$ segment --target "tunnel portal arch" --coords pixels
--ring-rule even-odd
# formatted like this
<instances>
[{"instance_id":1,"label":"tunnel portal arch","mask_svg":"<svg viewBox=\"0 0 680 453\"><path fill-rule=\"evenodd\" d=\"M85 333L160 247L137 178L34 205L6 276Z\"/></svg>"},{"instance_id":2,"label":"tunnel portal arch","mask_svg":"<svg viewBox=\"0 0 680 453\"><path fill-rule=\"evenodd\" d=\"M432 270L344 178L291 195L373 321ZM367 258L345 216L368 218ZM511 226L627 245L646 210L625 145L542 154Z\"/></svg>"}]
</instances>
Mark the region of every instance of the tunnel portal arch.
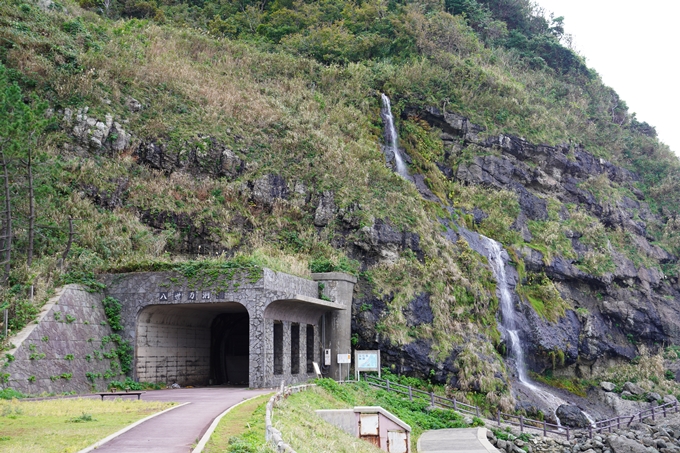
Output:
<instances>
[{"instance_id":1,"label":"tunnel portal arch","mask_svg":"<svg viewBox=\"0 0 680 453\"><path fill-rule=\"evenodd\" d=\"M246 307L236 301L206 304L178 304L174 305L160 304L147 306L140 311L137 321L135 377L141 381L172 384L176 382L186 385L230 384L247 385L249 381L249 351L250 317Z\"/></svg>"}]
</instances>

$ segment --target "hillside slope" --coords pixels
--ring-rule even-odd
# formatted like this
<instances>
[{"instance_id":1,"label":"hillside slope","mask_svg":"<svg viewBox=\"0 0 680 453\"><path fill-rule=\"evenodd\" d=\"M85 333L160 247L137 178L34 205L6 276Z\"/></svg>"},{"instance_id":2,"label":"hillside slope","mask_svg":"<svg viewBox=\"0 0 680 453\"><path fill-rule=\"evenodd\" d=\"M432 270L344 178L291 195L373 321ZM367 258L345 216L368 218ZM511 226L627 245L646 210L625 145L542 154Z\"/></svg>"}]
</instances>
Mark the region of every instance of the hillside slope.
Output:
<instances>
[{"instance_id":1,"label":"hillside slope","mask_svg":"<svg viewBox=\"0 0 680 453\"><path fill-rule=\"evenodd\" d=\"M513 15L493 2L401 3L286 2L250 4L120 2L98 16L96 4L10 1L0 5L0 83L7 164L14 238L7 286L14 331L30 320L35 304L26 301L32 284L41 300L55 284L91 278L90 273L152 269L161 262L242 257L298 275L338 269L360 276L354 310L356 346L385 349L388 365L499 400L508 390L504 343L497 328L496 285L486 260L455 234L457 224L502 242L516 267L516 298L524 317L522 337L531 342L531 368L537 371L574 365L583 376L612 359L630 359L639 354L638 347L680 342L677 257L680 253L680 163L647 124L637 122L622 102L579 57L559 44L559 26L520 8ZM396 175L382 149L381 91L391 96L402 145L416 184ZM478 5L479 17L456 9ZM31 215L30 180L34 185L35 215ZM32 179L26 164L29 149L33 154ZM32 263L26 262L33 241Z\"/></svg>"}]
</instances>

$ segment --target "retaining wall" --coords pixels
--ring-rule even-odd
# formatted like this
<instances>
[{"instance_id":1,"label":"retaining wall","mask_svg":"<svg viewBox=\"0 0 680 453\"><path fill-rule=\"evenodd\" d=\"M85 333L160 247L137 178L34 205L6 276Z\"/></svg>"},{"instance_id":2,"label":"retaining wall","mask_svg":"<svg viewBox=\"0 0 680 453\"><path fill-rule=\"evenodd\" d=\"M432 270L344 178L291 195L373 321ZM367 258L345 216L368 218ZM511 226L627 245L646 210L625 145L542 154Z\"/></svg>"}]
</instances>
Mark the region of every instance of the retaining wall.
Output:
<instances>
[{"instance_id":1,"label":"retaining wall","mask_svg":"<svg viewBox=\"0 0 680 453\"><path fill-rule=\"evenodd\" d=\"M77 285L68 285L58 291L56 295L47 302L37 319L12 338L13 347L4 358L4 365L0 366L0 375L6 376L6 386L28 394L75 392L81 393L96 389L104 389L107 382L113 379L122 379L117 359L106 359L103 354L109 354L116 346L111 342L102 345L102 339L113 333L106 322L106 318L101 301L104 295L97 293L89 293ZM90 380L85 374L91 373Z\"/></svg>"}]
</instances>

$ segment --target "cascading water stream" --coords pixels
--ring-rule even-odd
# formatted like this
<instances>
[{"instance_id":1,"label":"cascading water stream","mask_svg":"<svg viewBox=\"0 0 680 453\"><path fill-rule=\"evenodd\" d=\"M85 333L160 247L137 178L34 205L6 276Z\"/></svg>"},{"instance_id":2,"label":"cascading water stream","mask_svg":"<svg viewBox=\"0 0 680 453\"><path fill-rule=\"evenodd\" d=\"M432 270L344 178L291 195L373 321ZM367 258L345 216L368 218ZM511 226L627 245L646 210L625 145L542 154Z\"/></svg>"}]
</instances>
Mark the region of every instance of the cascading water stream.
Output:
<instances>
[{"instance_id":1,"label":"cascading water stream","mask_svg":"<svg viewBox=\"0 0 680 453\"><path fill-rule=\"evenodd\" d=\"M509 342L511 357L514 358L519 380L522 384L540 398L554 411L561 405L568 403L560 398L538 387L528 378L524 358L524 351L517 330L516 313L508 286L505 266L506 260L503 256L504 250L499 243L489 238L479 235L480 239L487 252L487 257L497 282L497 287L500 299L501 318L501 325L509 338ZM559 419L555 413L555 420L560 424Z\"/></svg>"},{"instance_id":2,"label":"cascading water stream","mask_svg":"<svg viewBox=\"0 0 680 453\"><path fill-rule=\"evenodd\" d=\"M528 378L524 358L524 353L517 329L516 313L507 281L505 266L509 258L500 243L482 235L478 235L458 226L459 232L471 246L475 241L467 236L472 235L477 236L486 253L476 249L480 253L487 257L497 282L497 289L500 297L501 321L501 328L508 336L511 356L515 361L519 382L528 390L543 401L552 411L557 424L561 425L556 413L558 407L569 403L555 395L538 387ZM381 115L385 125L385 146L394 156L397 173L406 179L411 179L398 145L398 137L393 118L390 101L386 94L381 94L381 100L382 104ZM594 424L592 417L587 412L582 411L589 421Z\"/></svg>"},{"instance_id":3,"label":"cascading water stream","mask_svg":"<svg viewBox=\"0 0 680 453\"><path fill-rule=\"evenodd\" d=\"M381 102L382 104L381 113L385 126L385 146L393 153L395 161L397 173L401 176L408 179L409 174L402 155L398 145L398 135L394 124L394 120L391 109L390 99L383 93L381 93Z\"/></svg>"}]
</instances>

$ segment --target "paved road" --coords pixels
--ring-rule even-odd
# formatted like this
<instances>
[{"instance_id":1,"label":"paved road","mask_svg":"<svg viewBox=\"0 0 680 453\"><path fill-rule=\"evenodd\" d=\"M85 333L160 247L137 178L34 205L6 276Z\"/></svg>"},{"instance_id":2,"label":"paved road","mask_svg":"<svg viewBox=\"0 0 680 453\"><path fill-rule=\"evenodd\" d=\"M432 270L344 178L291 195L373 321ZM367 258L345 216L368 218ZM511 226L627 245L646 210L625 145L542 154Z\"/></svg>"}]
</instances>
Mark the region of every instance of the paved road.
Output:
<instances>
[{"instance_id":1,"label":"paved road","mask_svg":"<svg viewBox=\"0 0 680 453\"><path fill-rule=\"evenodd\" d=\"M163 414L141 424L96 449L97 453L188 453L201 437L214 419L228 408L245 399L273 391L268 389L257 389L251 390L242 388L210 387L204 388L165 390L148 392L142 395L142 400L185 402L191 403Z\"/></svg>"},{"instance_id":2,"label":"paved road","mask_svg":"<svg viewBox=\"0 0 680 453\"><path fill-rule=\"evenodd\" d=\"M486 436L486 428L471 428L469 429L446 429L426 431L419 438L417 444L419 453L501 453L496 448L491 445Z\"/></svg>"}]
</instances>

